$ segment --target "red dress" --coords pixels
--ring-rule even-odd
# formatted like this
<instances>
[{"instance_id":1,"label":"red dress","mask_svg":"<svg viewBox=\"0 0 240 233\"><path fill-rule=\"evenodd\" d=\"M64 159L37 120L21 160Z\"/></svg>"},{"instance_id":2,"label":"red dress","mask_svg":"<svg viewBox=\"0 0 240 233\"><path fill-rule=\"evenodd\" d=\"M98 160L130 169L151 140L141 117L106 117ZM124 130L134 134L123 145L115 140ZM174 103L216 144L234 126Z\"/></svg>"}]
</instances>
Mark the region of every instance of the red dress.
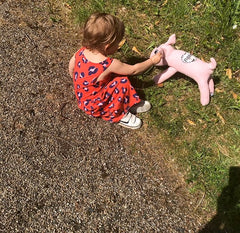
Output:
<instances>
[{"instance_id":1,"label":"red dress","mask_svg":"<svg viewBox=\"0 0 240 233\"><path fill-rule=\"evenodd\" d=\"M117 76L112 75L102 81L97 81L98 76L111 65L113 59L108 57L107 59L99 63L95 63L88 61L84 55L84 49L86 48L82 48L75 54L75 63L73 79L75 92L78 101L78 105L80 109L81 109L89 115L96 117L100 117L106 121L115 122L119 122L126 112L135 104L140 102L140 99L135 90L131 85L130 81L127 77Z\"/></svg>"}]
</instances>

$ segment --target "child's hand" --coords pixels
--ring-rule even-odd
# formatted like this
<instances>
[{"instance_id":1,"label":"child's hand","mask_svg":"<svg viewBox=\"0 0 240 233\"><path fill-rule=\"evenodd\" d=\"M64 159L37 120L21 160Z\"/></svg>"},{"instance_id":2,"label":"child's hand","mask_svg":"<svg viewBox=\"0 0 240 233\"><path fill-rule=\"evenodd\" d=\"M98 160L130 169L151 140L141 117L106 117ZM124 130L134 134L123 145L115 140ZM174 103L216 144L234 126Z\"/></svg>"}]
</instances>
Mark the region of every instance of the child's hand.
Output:
<instances>
[{"instance_id":1,"label":"child's hand","mask_svg":"<svg viewBox=\"0 0 240 233\"><path fill-rule=\"evenodd\" d=\"M158 64L159 63L163 56L162 51L158 51L157 53L150 58L154 65Z\"/></svg>"}]
</instances>

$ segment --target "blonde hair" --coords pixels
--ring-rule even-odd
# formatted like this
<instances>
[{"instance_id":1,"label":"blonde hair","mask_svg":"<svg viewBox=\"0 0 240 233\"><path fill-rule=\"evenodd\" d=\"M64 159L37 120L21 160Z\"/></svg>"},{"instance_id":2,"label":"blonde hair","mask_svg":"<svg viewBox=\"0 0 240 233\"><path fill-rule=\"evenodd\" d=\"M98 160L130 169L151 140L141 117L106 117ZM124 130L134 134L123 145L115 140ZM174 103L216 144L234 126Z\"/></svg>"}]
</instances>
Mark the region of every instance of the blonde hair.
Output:
<instances>
[{"instance_id":1,"label":"blonde hair","mask_svg":"<svg viewBox=\"0 0 240 233\"><path fill-rule=\"evenodd\" d=\"M83 32L83 36L82 45L87 48L90 49L104 50L105 45L109 45L109 47L110 47L116 44L114 43L119 43L123 38L125 29L124 26L123 22L121 21L116 17L112 15L104 13L95 13L90 16L87 20L84 26Z\"/></svg>"}]
</instances>

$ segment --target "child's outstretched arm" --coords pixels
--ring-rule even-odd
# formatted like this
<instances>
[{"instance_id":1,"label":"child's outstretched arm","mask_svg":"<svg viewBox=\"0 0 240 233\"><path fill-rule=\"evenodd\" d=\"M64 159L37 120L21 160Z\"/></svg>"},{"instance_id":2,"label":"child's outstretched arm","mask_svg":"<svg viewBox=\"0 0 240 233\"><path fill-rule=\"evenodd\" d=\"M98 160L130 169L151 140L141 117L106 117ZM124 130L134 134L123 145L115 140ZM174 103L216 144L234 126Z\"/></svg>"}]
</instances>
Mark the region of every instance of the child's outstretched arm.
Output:
<instances>
[{"instance_id":1,"label":"child's outstretched arm","mask_svg":"<svg viewBox=\"0 0 240 233\"><path fill-rule=\"evenodd\" d=\"M133 65L130 65L122 62L116 59L115 58L111 66L109 67L113 73L116 73L122 75L135 75L141 73L149 68L154 65L155 65L161 61L162 55L161 53L158 53L152 57L148 59L143 62L137 63Z\"/></svg>"},{"instance_id":2,"label":"child's outstretched arm","mask_svg":"<svg viewBox=\"0 0 240 233\"><path fill-rule=\"evenodd\" d=\"M99 76L98 81L102 80L111 73L113 73L121 75L135 75L141 73L149 68L154 65L155 65L161 61L162 55L161 53L158 53L143 62L137 63L133 65L130 65L122 62L116 59L114 59L112 63L107 70L106 70Z\"/></svg>"},{"instance_id":3,"label":"child's outstretched arm","mask_svg":"<svg viewBox=\"0 0 240 233\"><path fill-rule=\"evenodd\" d=\"M69 63L69 73L71 77L73 77L73 73L75 64L75 53L70 60Z\"/></svg>"}]
</instances>

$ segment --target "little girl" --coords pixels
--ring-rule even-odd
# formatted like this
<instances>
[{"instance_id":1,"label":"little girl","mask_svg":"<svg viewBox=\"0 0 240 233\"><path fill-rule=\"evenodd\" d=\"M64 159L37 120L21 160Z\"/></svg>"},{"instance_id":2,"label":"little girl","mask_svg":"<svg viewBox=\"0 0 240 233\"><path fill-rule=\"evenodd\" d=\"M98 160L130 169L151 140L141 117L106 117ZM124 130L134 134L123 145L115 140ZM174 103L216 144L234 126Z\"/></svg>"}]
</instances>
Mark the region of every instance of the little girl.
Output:
<instances>
[{"instance_id":1,"label":"little girl","mask_svg":"<svg viewBox=\"0 0 240 233\"><path fill-rule=\"evenodd\" d=\"M126 128L137 129L141 127L142 121L133 114L148 111L151 107L150 102L141 100L132 86L127 75L135 75L144 71L150 67L160 62L162 55L158 53L146 61L132 65L125 64L118 60L107 56L114 54L118 49L119 42L123 39L124 33L124 25L117 17L104 13L95 13L89 17L84 26L82 48L76 52L69 62L69 72L73 79L75 92L78 102L79 108L89 115L96 117L100 117L105 120L112 122L118 122L118 124Z\"/></svg>"}]
</instances>

